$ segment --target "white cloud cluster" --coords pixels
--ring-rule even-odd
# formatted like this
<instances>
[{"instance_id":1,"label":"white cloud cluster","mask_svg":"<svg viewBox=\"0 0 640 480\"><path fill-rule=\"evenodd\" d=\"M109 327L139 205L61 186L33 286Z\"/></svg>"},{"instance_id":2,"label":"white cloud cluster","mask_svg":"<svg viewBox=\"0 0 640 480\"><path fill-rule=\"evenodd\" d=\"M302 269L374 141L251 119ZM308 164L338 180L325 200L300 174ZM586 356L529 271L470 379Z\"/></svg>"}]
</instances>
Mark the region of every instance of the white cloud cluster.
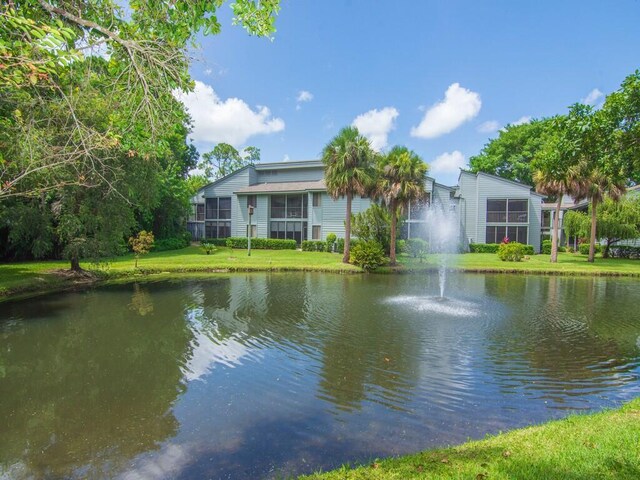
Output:
<instances>
[{"instance_id":1,"label":"white cloud cluster","mask_svg":"<svg viewBox=\"0 0 640 480\"><path fill-rule=\"evenodd\" d=\"M241 99L237 98L220 99L211 86L196 80L194 91L186 93L181 91L174 92L174 96L184 104L192 118L194 126L191 137L196 141L212 143L226 142L237 147L245 143L248 138L255 135L276 133L284 130L285 124L282 119L272 117L270 110L264 106L258 106L255 111Z\"/></svg>"},{"instance_id":2,"label":"white cloud cluster","mask_svg":"<svg viewBox=\"0 0 640 480\"><path fill-rule=\"evenodd\" d=\"M356 117L352 123L359 131L363 135L368 138L371 143L372 148L376 151L380 151L387 146L389 132L395 128L395 120L399 114L398 110L393 107L385 107L380 110L373 109Z\"/></svg>"},{"instance_id":3,"label":"white cloud cluster","mask_svg":"<svg viewBox=\"0 0 640 480\"><path fill-rule=\"evenodd\" d=\"M296 106L296 110L300 110L301 108L301 104L304 103L309 102L313 100L314 96L311 92L304 90L303 90L298 93L298 95L296 99L297 103Z\"/></svg>"},{"instance_id":4,"label":"white cloud cluster","mask_svg":"<svg viewBox=\"0 0 640 480\"><path fill-rule=\"evenodd\" d=\"M585 98L581 99L581 103L588 105L594 106L599 103L599 100L605 95L598 88L594 88Z\"/></svg>"},{"instance_id":5,"label":"white cloud cluster","mask_svg":"<svg viewBox=\"0 0 640 480\"><path fill-rule=\"evenodd\" d=\"M500 129L500 125L498 121L493 120L491 121L486 121L482 123L477 127L477 131L481 133L492 133L496 132Z\"/></svg>"},{"instance_id":6,"label":"white cloud cluster","mask_svg":"<svg viewBox=\"0 0 640 480\"><path fill-rule=\"evenodd\" d=\"M461 87L459 83L453 83L446 90L444 99L427 110L422 120L418 126L411 129L411 136L428 139L438 137L454 130L464 123L472 119L477 116L481 108L481 100L479 94L468 89Z\"/></svg>"},{"instance_id":7,"label":"white cloud cluster","mask_svg":"<svg viewBox=\"0 0 640 480\"><path fill-rule=\"evenodd\" d=\"M466 160L463 154L460 151L456 150L452 152L446 152L440 155L430 163L430 173L437 174L449 174L458 173L460 169L466 167Z\"/></svg>"}]
</instances>

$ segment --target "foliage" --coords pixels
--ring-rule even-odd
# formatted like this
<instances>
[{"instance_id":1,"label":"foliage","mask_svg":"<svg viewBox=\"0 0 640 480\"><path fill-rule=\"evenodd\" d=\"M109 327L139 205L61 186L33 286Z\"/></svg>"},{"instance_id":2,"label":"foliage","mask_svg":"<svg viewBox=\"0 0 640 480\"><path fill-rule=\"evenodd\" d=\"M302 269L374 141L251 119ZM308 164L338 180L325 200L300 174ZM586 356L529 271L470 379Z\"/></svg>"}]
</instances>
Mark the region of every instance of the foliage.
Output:
<instances>
[{"instance_id":1,"label":"foliage","mask_svg":"<svg viewBox=\"0 0 640 480\"><path fill-rule=\"evenodd\" d=\"M580 243L578 247L578 252L583 255L589 255L590 253L590 244L586 243ZM602 249L600 245L601 244L595 244L595 245L594 249L596 254L601 253Z\"/></svg>"},{"instance_id":2,"label":"foliage","mask_svg":"<svg viewBox=\"0 0 640 480\"><path fill-rule=\"evenodd\" d=\"M352 232L359 240L366 241L377 241L383 248L385 253L389 253L390 249L391 216L389 211L376 203L372 203L368 209L363 212L352 215ZM399 228L396 237L399 235Z\"/></svg>"},{"instance_id":3,"label":"foliage","mask_svg":"<svg viewBox=\"0 0 640 480\"><path fill-rule=\"evenodd\" d=\"M589 228L589 218L585 213L572 210L564 212L563 221L563 228L568 241L569 237L587 236Z\"/></svg>"},{"instance_id":4,"label":"foliage","mask_svg":"<svg viewBox=\"0 0 640 480\"><path fill-rule=\"evenodd\" d=\"M135 255L135 268L137 268L137 263L140 256L148 254L153 247L154 243L154 237L153 233L142 230L136 235L129 238L129 243Z\"/></svg>"},{"instance_id":5,"label":"foliage","mask_svg":"<svg viewBox=\"0 0 640 480\"><path fill-rule=\"evenodd\" d=\"M498 249L498 256L502 261L517 262L521 261L525 254L525 249L523 244L517 242L501 243Z\"/></svg>"},{"instance_id":6,"label":"foliage","mask_svg":"<svg viewBox=\"0 0 640 480\"><path fill-rule=\"evenodd\" d=\"M301 247L302 251L313 251L322 252L326 251L327 246L327 242L323 241L315 240L317 241L311 240L306 240L301 243Z\"/></svg>"},{"instance_id":7,"label":"foliage","mask_svg":"<svg viewBox=\"0 0 640 480\"><path fill-rule=\"evenodd\" d=\"M188 73L188 49L199 34L216 34L221 30L216 11L224 2L157 1L151 2L105 0L50 3L44 0L5 1L0 9L0 55L3 59L0 71L0 97L17 106L1 114L3 133L16 140L2 145L0 153L0 197L29 195L70 185L93 186L110 167L110 157L102 154L105 150L118 145L137 159L155 158L155 152L166 148L162 136L176 121L174 91L192 89L192 83ZM274 32L274 19L279 9L279 0L236 0L232 5L236 23L242 25L252 34L268 36ZM106 128L78 115L87 94L84 84L97 76L101 78L103 106L94 106L94 111L115 114L121 118ZM121 137L140 127L147 140L130 146ZM50 133L37 121L52 118L54 128ZM50 115L40 114L43 107ZM31 144L35 152L24 148ZM30 105L35 104L35 117Z\"/></svg>"},{"instance_id":8,"label":"foliage","mask_svg":"<svg viewBox=\"0 0 640 480\"><path fill-rule=\"evenodd\" d=\"M385 255L382 247L377 241L367 241L363 242L359 242L353 246L350 256L350 263L359 267L367 271L372 271L385 263Z\"/></svg>"},{"instance_id":9,"label":"foliage","mask_svg":"<svg viewBox=\"0 0 640 480\"><path fill-rule=\"evenodd\" d=\"M260 149L251 146L244 148L242 154L231 145L224 143L220 143L215 146L211 152L204 153L202 156L203 161L197 166L204 171L207 178L213 178L217 179L228 175L246 166L255 164L260 161Z\"/></svg>"},{"instance_id":10,"label":"foliage","mask_svg":"<svg viewBox=\"0 0 640 480\"><path fill-rule=\"evenodd\" d=\"M156 239L153 246L153 251L161 251L176 250L185 248L189 246L191 242L191 234L188 232L183 232L182 234L174 237L160 239Z\"/></svg>"},{"instance_id":11,"label":"foliage","mask_svg":"<svg viewBox=\"0 0 640 480\"><path fill-rule=\"evenodd\" d=\"M490 244L472 243L468 245L471 253L497 253L498 251L499 244L490 243Z\"/></svg>"},{"instance_id":12,"label":"foliage","mask_svg":"<svg viewBox=\"0 0 640 480\"><path fill-rule=\"evenodd\" d=\"M202 242L209 243L215 246L220 247L226 247L227 245L227 238L207 238L202 240ZM256 239L252 239L252 247L255 240Z\"/></svg>"},{"instance_id":13,"label":"foliage","mask_svg":"<svg viewBox=\"0 0 640 480\"><path fill-rule=\"evenodd\" d=\"M335 233L330 232L326 237L326 241L327 245L326 251L331 252L333 251L334 244L336 243L337 237Z\"/></svg>"},{"instance_id":14,"label":"foliage","mask_svg":"<svg viewBox=\"0 0 640 480\"><path fill-rule=\"evenodd\" d=\"M618 201L614 201L610 198L606 197L603 202L599 204L596 216L597 220L597 237L606 241L603 252L603 257L608 258L611 246L621 241L640 237L640 195L635 195L631 196L627 195Z\"/></svg>"},{"instance_id":15,"label":"foliage","mask_svg":"<svg viewBox=\"0 0 640 480\"><path fill-rule=\"evenodd\" d=\"M533 171L532 162L545 143L549 130L553 129L553 119L545 118L518 125L510 124L500 131L498 137L489 141L483 148L479 154L469 159L470 170L475 173L484 172L529 185L533 185Z\"/></svg>"},{"instance_id":16,"label":"foliage","mask_svg":"<svg viewBox=\"0 0 640 480\"><path fill-rule=\"evenodd\" d=\"M411 202L422 200L425 195L425 185L428 168L425 162L414 152L403 146L395 146L387 154L378 157L377 168L377 180L373 194L376 197L381 199L386 206L390 214L390 227L389 239L390 264L396 265L396 252L397 220L398 213L402 214Z\"/></svg>"},{"instance_id":17,"label":"foliage","mask_svg":"<svg viewBox=\"0 0 640 480\"><path fill-rule=\"evenodd\" d=\"M375 155L368 140L358 132L356 127L345 127L325 146L322 152L322 158L325 168L325 181L328 194L334 199L346 196L345 229L345 238L343 256L343 263L348 263L350 256L351 230L351 208L353 195L368 195L375 182L375 172L374 167Z\"/></svg>"},{"instance_id":18,"label":"foliage","mask_svg":"<svg viewBox=\"0 0 640 480\"><path fill-rule=\"evenodd\" d=\"M636 246L615 245L610 248L609 253L609 257L613 258L630 259L640 259L640 247Z\"/></svg>"},{"instance_id":19,"label":"foliage","mask_svg":"<svg viewBox=\"0 0 640 480\"><path fill-rule=\"evenodd\" d=\"M406 240L407 249L410 255L414 258L419 258L421 263L423 261L424 257L428 252L428 243L424 240L420 238L411 238Z\"/></svg>"},{"instance_id":20,"label":"foliage","mask_svg":"<svg viewBox=\"0 0 640 480\"><path fill-rule=\"evenodd\" d=\"M543 240L542 242L541 253L544 254L551 254L552 248L552 240ZM566 251L565 247L558 246L557 249L558 252L564 252Z\"/></svg>"},{"instance_id":21,"label":"foliage","mask_svg":"<svg viewBox=\"0 0 640 480\"><path fill-rule=\"evenodd\" d=\"M295 240L283 239L257 238L252 238L251 243L252 249L259 249L280 250L287 249L294 250L297 248L297 244ZM248 249L248 241L247 237L230 237L226 239L226 246L230 248L241 249Z\"/></svg>"},{"instance_id":22,"label":"foliage","mask_svg":"<svg viewBox=\"0 0 640 480\"><path fill-rule=\"evenodd\" d=\"M217 250L217 248L214 244L205 242L201 242L201 249L207 254L205 255L209 255Z\"/></svg>"}]
</instances>

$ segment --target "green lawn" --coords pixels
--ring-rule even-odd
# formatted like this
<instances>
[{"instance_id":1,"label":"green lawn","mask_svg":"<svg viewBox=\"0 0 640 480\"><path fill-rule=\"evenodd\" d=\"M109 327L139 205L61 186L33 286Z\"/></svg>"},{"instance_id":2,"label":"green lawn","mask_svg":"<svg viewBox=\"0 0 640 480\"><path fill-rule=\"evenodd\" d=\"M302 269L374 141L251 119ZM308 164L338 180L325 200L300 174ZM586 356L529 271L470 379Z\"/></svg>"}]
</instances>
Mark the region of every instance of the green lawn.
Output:
<instances>
[{"instance_id":1,"label":"green lawn","mask_svg":"<svg viewBox=\"0 0 640 480\"><path fill-rule=\"evenodd\" d=\"M432 479L520 480L563 479L567 480L590 479L635 480L640 478L640 399L636 399L619 409L594 414L573 416L563 420L513 431L478 441L469 442L457 447L427 451L422 453L374 462L354 469L346 467L327 473L300 477L309 480L389 480Z\"/></svg>"},{"instance_id":2,"label":"green lawn","mask_svg":"<svg viewBox=\"0 0 640 480\"><path fill-rule=\"evenodd\" d=\"M83 268L96 272L100 279L133 278L151 274L202 273L220 271L320 271L342 273L362 273L361 269L352 265L346 265L341 262L341 255L321 252L307 252L288 250L252 250L252 256L247 256L246 250L235 250L220 248L211 255L204 254L200 248L194 246L180 250L152 253L139 259L138 270L134 270L134 259L132 254L114 258L103 264L97 265L85 262ZM448 255L448 268L479 272L502 272L595 275L625 275L640 276L640 260L607 259L597 258L594 264L588 263L584 255L560 253L558 264L550 264L548 255L535 255L521 262L501 262L495 254L480 254ZM53 271L68 268L68 261L41 261L0 264L0 299L22 293L46 291L73 285L78 280L57 276ZM402 254L399 258L400 265L396 268L382 267L380 273L405 273L433 270L438 267L439 256L429 254L422 262Z\"/></svg>"}]
</instances>

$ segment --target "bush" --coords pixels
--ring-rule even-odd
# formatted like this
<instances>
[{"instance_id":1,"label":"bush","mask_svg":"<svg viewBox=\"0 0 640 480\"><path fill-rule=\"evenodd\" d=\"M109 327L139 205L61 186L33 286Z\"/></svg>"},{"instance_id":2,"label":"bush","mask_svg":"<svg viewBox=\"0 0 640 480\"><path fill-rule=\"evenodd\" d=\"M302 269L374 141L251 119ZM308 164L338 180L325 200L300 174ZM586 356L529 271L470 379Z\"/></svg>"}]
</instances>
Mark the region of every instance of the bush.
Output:
<instances>
[{"instance_id":1,"label":"bush","mask_svg":"<svg viewBox=\"0 0 640 480\"><path fill-rule=\"evenodd\" d=\"M277 239L251 238L251 247L255 249L284 250L288 249L293 250L297 249L297 244L295 240L290 239ZM230 237L226 239L226 246L230 248L241 249L248 249L248 239L245 237Z\"/></svg>"},{"instance_id":2,"label":"bush","mask_svg":"<svg viewBox=\"0 0 640 480\"><path fill-rule=\"evenodd\" d=\"M587 255L589 254L589 243L581 243L578 249L580 254ZM601 253L601 247L600 245L596 243L595 246L595 253Z\"/></svg>"},{"instance_id":3,"label":"bush","mask_svg":"<svg viewBox=\"0 0 640 480\"><path fill-rule=\"evenodd\" d=\"M344 252L344 239L342 238L338 238L335 243L335 251L336 253L340 253Z\"/></svg>"},{"instance_id":4,"label":"bush","mask_svg":"<svg viewBox=\"0 0 640 480\"><path fill-rule=\"evenodd\" d=\"M542 245L541 253L546 254L551 254L551 245L552 241L550 240L543 240ZM566 250L567 249L563 246L558 245L558 252L565 252Z\"/></svg>"},{"instance_id":5,"label":"bush","mask_svg":"<svg viewBox=\"0 0 640 480\"><path fill-rule=\"evenodd\" d=\"M353 247L350 252L350 263L362 268L366 271L370 271L374 270L385 263L385 257L383 248L377 241L370 241L366 242L359 242L355 245Z\"/></svg>"},{"instance_id":6,"label":"bush","mask_svg":"<svg viewBox=\"0 0 640 480\"><path fill-rule=\"evenodd\" d=\"M403 240L401 239L396 241L396 253L403 253L407 252L407 245L406 240Z\"/></svg>"},{"instance_id":7,"label":"bush","mask_svg":"<svg viewBox=\"0 0 640 480\"><path fill-rule=\"evenodd\" d=\"M487 244L477 243L476 244L472 243L469 247L471 253L498 253L499 244L491 243Z\"/></svg>"},{"instance_id":8,"label":"bush","mask_svg":"<svg viewBox=\"0 0 640 480\"><path fill-rule=\"evenodd\" d=\"M206 238L201 241L201 243L208 243L213 245L217 247L225 247L227 244L227 238Z\"/></svg>"},{"instance_id":9,"label":"bush","mask_svg":"<svg viewBox=\"0 0 640 480\"><path fill-rule=\"evenodd\" d=\"M409 238L406 242L408 253L414 258L420 258L420 262L428 252L428 244L425 240L418 238Z\"/></svg>"},{"instance_id":10,"label":"bush","mask_svg":"<svg viewBox=\"0 0 640 480\"><path fill-rule=\"evenodd\" d=\"M323 241L306 240L302 242L301 247L302 251L311 251L324 252L327 246L327 242Z\"/></svg>"},{"instance_id":11,"label":"bush","mask_svg":"<svg viewBox=\"0 0 640 480\"><path fill-rule=\"evenodd\" d=\"M216 251L217 250L216 246L210 243L205 242L201 242L201 249L208 255Z\"/></svg>"},{"instance_id":12,"label":"bush","mask_svg":"<svg viewBox=\"0 0 640 480\"><path fill-rule=\"evenodd\" d=\"M189 246L191 242L191 234L188 232L184 232L183 234L173 237L155 240L152 250L158 252L163 251L176 250L185 248Z\"/></svg>"},{"instance_id":13,"label":"bush","mask_svg":"<svg viewBox=\"0 0 640 480\"><path fill-rule=\"evenodd\" d=\"M521 261L525 254L525 245L517 242L511 242L509 243L504 243L499 245L498 252L498 257L503 261L517 262Z\"/></svg>"},{"instance_id":14,"label":"bush","mask_svg":"<svg viewBox=\"0 0 640 480\"><path fill-rule=\"evenodd\" d=\"M326 251L331 252L333 251L334 244L336 243L337 237L335 233L329 233L326 237L326 242L327 246Z\"/></svg>"}]
</instances>

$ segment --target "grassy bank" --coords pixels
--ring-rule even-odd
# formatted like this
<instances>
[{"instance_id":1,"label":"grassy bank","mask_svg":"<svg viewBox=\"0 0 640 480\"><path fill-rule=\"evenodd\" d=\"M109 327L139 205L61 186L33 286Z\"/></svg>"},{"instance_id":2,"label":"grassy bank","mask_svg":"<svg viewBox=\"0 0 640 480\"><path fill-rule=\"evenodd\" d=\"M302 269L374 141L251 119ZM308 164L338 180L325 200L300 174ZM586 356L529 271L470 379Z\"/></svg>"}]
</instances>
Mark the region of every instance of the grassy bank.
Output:
<instances>
[{"instance_id":1,"label":"grassy bank","mask_svg":"<svg viewBox=\"0 0 640 480\"><path fill-rule=\"evenodd\" d=\"M379 461L353 469L345 467L331 472L301 477L310 480L353 480L357 479L380 480L433 479L521 480L558 479L574 480L583 479L601 479L634 480L640 478L640 399L636 399L619 409L588 415L579 415L541 425L517 430L478 441L469 442L457 447L427 451L419 454Z\"/></svg>"},{"instance_id":2,"label":"grassy bank","mask_svg":"<svg viewBox=\"0 0 640 480\"><path fill-rule=\"evenodd\" d=\"M93 279L108 280L127 278L137 278L141 275L170 274L246 271L318 271L340 273L362 273L361 269L352 265L346 265L341 262L341 255L322 252L307 252L287 250L253 250L250 258L245 250L233 250L221 248L211 255L205 255L197 246L180 250L154 253L144 256L139 260L138 269L134 269L134 259L132 255L114 258L103 264L97 265L85 262L81 266L95 274ZM594 264L587 263L584 255L560 254L558 264L550 264L548 255L535 255L521 262L501 262L495 254L450 255L447 262L449 268L465 271L480 272L591 275L613 275L640 276L640 260L607 259L597 258ZM0 264L0 300L31 292L51 291L91 282L93 280L62 275L58 272L69 267L68 261L42 261ZM394 268L382 267L380 273L402 273L421 272L437 269L440 259L434 255L428 255L422 262L401 254L399 266Z\"/></svg>"}]
</instances>

